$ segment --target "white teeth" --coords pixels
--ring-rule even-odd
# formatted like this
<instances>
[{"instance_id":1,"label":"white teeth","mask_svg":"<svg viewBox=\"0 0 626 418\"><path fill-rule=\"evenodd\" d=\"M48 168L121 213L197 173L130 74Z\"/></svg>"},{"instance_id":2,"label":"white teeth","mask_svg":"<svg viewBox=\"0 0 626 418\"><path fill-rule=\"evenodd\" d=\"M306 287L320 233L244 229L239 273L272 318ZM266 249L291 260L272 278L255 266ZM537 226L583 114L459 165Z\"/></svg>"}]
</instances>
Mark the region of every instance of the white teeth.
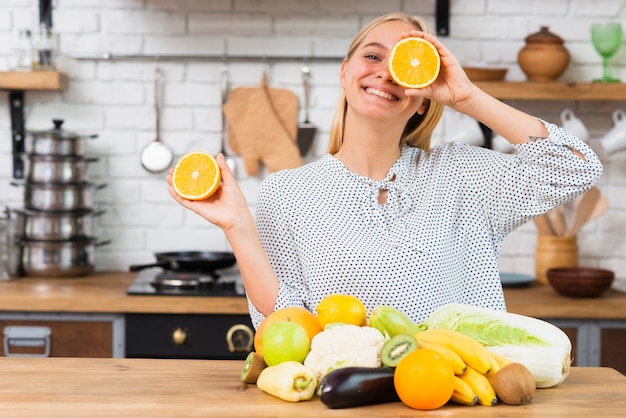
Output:
<instances>
[{"instance_id":1,"label":"white teeth","mask_svg":"<svg viewBox=\"0 0 626 418\"><path fill-rule=\"evenodd\" d=\"M399 99L398 98L390 94L370 87L365 90L368 94L373 94L386 99L390 101L396 101Z\"/></svg>"}]
</instances>

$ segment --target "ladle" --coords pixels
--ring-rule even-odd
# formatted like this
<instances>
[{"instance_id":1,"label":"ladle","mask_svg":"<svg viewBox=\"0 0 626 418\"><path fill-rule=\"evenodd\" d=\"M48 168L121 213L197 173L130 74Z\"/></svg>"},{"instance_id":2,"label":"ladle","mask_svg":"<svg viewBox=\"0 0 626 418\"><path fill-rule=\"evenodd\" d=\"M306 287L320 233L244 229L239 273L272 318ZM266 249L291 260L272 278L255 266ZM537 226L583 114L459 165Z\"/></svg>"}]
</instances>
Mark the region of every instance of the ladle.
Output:
<instances>
[{"instance_id":1,"label":"ladle","mask_svg":"<svg viewBox=\"0 0 626 418\"><path fill-rule=\"evenodd\" d=\"M226 138L227 132L226 125L227 121L225 113L223 108L226 103L228 95L228 70L225 64L222 67L220 77L220 90L222 119L221 132L221 147L220 152L224 155L225 161L229 168L235 178L237 178L237 173L236 169L237 167L236 162L233 158L229 156L226 150Z\"/></svg>"},{"instance_id":2,"label":"ladle","mask_svg":"<svg viewBox=\"0 0 626 418\"><path fill-rule=\"evenodd\" d=\"M566 236L575 236L589 219L601 194L599 189L595 187L592 187L581 196L576 206L574 213L574 219L570 227L567 232Z\"/></svg>"},{"instance_id":3,"label":"ladle","mask_svg":"<svg viewBox=\"0 0 626 418\"><path fill-rule=\"evenodd\" d=\"M155 140L147 144L142 151L141 156L141 163L145 170L152 173L159 173L165 171L171 164L173 160L173 153L170 147L161 140L160 127L160 121L162 86L161 72L158 67L155 72L155 101L156 123L156 136Z\"/></svg>"}]
</instances>

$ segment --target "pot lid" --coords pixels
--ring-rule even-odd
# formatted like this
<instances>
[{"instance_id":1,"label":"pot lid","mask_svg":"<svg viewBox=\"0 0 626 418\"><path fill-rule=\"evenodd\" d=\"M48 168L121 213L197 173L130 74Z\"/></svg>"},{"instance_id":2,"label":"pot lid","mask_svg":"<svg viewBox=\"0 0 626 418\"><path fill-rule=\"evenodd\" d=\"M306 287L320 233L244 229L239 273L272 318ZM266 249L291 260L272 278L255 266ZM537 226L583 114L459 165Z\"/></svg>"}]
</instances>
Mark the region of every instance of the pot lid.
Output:
<instances>
[{"instance_id":1,"label":"pot lid","mask_svg":"<svg viewBox=\"0 0 626 418\"><path fill-rule=\"evenodd\" d=\"M76 139L96 137L98 135L87 135L65 130L62 127L64 120L60 119L54 119L52 120L54 128L46 130L32 131L27 132L35 136L43 136L50 137L58 139Z\"/></svg>"},{"instance_id":2,"label":"pot lid","mask_svg":"<svg viewBox=\"0 0 626 418\"><path fill-rule=\"evenodd\" d=\"M548 26L541 26L540 31L530 35L525 38L525 42L531 44L535 44L539 43L546 44L563 44L564 40L560 37L554 33L550 32Z\"/></svg>"}]
</instances>

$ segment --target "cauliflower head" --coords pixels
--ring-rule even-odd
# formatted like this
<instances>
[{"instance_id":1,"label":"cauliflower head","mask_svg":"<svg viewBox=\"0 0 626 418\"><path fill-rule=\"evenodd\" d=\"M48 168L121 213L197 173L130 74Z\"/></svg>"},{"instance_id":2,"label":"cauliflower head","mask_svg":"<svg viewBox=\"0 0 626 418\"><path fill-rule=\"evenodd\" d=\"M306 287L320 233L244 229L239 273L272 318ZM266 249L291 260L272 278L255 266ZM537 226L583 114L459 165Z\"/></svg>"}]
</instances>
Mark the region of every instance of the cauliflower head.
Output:
<instances>
[{"instance_id":1,"label":"cauliflower head","mask_svg":"<svg viewBox=\"0 0 626 418\"><path fill-rule=\"evenodd\" d=\"M381 367L380 353L385 340L381 332L374 328L368 326L344 325L337 324L326 328L315 336L311 343L311 349L304 362L305 367L315 371L318 381L330 371L337 368L353 366L368 367Z\"/></svg>"}]
</instances>

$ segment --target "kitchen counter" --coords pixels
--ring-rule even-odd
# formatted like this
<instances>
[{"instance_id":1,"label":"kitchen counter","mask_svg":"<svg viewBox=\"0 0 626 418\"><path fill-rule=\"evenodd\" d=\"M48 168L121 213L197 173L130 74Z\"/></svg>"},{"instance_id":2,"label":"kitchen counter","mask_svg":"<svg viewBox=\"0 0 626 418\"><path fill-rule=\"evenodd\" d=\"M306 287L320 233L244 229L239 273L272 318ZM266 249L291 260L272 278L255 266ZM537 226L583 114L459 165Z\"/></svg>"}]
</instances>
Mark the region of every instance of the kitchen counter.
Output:
<instances>
[{"instance_id":1,"label":"kitchen counter","mask_svg":"<svg viewBox=\"0 0 626 418\"><path fill-rule=\"evenodd\" d=\"M126 416L139 417L191 417L195 416L240 417L310 417L328 416L407 417L411 416L484 417L502 416L511 417L614 417L623 415L626 396L626 378L612 368L572 368L570 375L564 382L553 388L537 390L532 403L522 406L498 405L494 407L447 405L435 411L419 411L411 409L399 402L348 409L329 410L317 399L299 403L289 403L265 394L254 385L243 384L238 380L243 361L172 360L136 359L17 358L0 358L0 415L4 417L24 417L28 416L63 417L81 416L118 417Z\"/></svg>"},{"instance_id":2,"label":"kitchen counter","mask_svg":"<svg viewBox=\"0 0 626 418\"><path fill-rule=\"evenodd\" d=\"M139 273L119 272L99 272L88 276L77 278L40 278L28 277L7 281L0 281L0 311L39 312L56 312L121 313L169 313L182 314L186 313L203 314L248 314L248 308L246 297L219 297L132 295L127 295L126 290Z\"/></svg>"},{"instance_id":3,"label":"kitchen counter","mask_svg":"<svg viewBox=\"0 0 626 418\"><path fill-rule=\"evenodd\" d=\"M138 273L120 272L99 272L82 278L22 278L10 281L0 282L0 311L39 312L137 313L186 313L209 314L248 314L248 308L245 297L150 296L126 295L126 289L132 282ZM565 297L558 294L548 285L540 284L534 284L525 288L506 288L504 292L508 310L520 314L542 318L579 319L626 319L626 293L610 290L599 298L581 299Z\"/></svg>"}]
</instances>

